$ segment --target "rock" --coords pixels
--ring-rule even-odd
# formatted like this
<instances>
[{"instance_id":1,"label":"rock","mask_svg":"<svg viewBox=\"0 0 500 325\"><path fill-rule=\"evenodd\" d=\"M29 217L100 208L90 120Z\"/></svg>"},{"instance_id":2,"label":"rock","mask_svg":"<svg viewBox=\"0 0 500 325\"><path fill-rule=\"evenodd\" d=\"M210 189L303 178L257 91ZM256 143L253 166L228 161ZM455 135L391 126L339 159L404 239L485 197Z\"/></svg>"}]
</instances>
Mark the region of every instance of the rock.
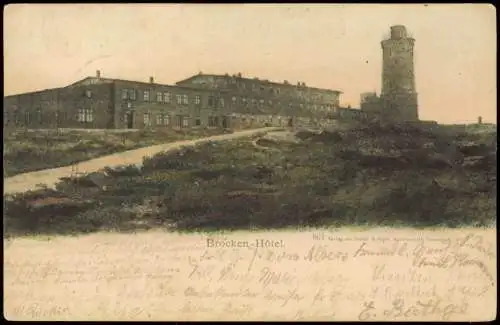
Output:
<instances>
[{"instance_id":1,"label":"rock","mask_svg":"<svg viewBox=\"0 0 500 325\"><path fill-rule=\"evenodd\" d=\"M257 170L254 176L255 177L259 179L263 179L269 177L273 174L273 169L265 166L260 166L256 168L258 169Z\"/></svg>"},{"instance_id":2,"label":"rock","mask_svg":"<svg viewBox=\"0 0 500 325\"><path fill-rule=\"evenodd\" d=\"M101 172L94 172L96 173L91 173L86 176L94 185L98 187L102 190L106 190L111 183L112 182L111 177Z\"/></svg>"},{"instance_id":3,"label":"rock","mask_svg":"<svg viewBox=\"0 0 500 325\"><path fill-rule=\"evenodd\" d=\"M248 198L248 197L257 198L259 195L259 193L247 190L235 190L237 191L233 191L226 193L226 196L229 198L243 197Z\"/></svg>"},{"instance_id":4,"label":"rock","mask_svg":"<svg viewBox=\"0 0 500 325\"><path fill-rule=\"evenodd\" d=\"M56 206L60 207L67 206L81 206L89 202L88 201L78 200L66 197L47 197L31 200L26 203L28 208L35 210L51 206Z\"/></svg>"},{"instance_id":5,"label":"rock","mask_svg":"<svg viewBox=\"0 0 500 325\"><path fill-rule=\"evenodd\" d=\"M360 166L369 167L375 167L387 169L402 169L407 168L411 166L408 160L403 156L392 156L370 155L360 155L358 159Z\"/></svg>"},{"instance_id":6,"label":"rock","mask_svg":"<svg viewBox=\"0 0 500 325\"><path fill-rule=\"evenodd\" d=\"M472 145L468 145L459 147L459 151L465 156L482 156L486 155L492 151L492 149L486 145L484 144L474 144Z\"/></svg>"},{"instance_id":7,"label":"rock","mask_svg":"<svg viewBox=\"0 0 500 325\"><path fill-rule=\"evenodd\" d=\"M464 160L461 167L473 169L488 170L493 168L496 167L496 155L495 155L489 154L491 155L483 156L472 156L464 158Z\"/></svg>"},{"instance_id":8,"label":"rock","mask_svg":"<svg viewBox=\"0 0 500 325\"><path fill-rule=\"evenodd\" d=\"M435 169L450 168L454 166L454 161L455 157L449 157L446 155L436 152L431 149L420 149L416 150L407 150L403 151L403 156L415 166L422 168L430 168Z\"/></svg>"},{"instance_id":9,"label":"rock","mask_svg":"<svg viewBox=\"0 0 500 325\"><path fill-rule=\"evenodd\" d=\"M275 147L279 146L279 143L273 139L268 139L262 138L255 141L255 143L256 145L262 147Z\"/></svg>"},{"instance_id":10,"label":"rock","mask_svg":"<svg viewBox=\"0 0 500 325\"><path fill-rule=\"evenodd\" d=\"M137 176L141 175L141 168L136 165L129 165L125 166L120 166L113 168L106 167L104 170L105 174L115 177L126 176Z\"/></svg>"}]
</instances>

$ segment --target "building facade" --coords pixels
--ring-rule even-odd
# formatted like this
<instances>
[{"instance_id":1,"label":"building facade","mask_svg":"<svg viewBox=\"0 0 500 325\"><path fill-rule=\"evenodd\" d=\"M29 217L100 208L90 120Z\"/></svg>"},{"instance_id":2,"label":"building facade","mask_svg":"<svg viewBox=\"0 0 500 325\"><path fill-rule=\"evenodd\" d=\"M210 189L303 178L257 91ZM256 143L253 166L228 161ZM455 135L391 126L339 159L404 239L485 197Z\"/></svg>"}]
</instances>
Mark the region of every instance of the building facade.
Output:
<instances>
[{"instance_id":1,"label":"building facade","mask_svg":"<svg viewBox=\"0 0 500 325\"><path fill-rule=\"evenodd\" d=\"M290 84L287 80L282 83L272 82L268 80L262 80L258 78L245 78L240 73L229 76L229 74L221 75L208 75L200 74L179 82L176 85L197 89L204 89L217 90L222 92L226 101L230 104L233 112L238 113L292 116L310 117L315 116L324 116L329 113L334 111L339 107L340 91L310 87L303 82L299 82L295 85Z\"/></svg>"},{"instance_id":2,"label":"building facade","mask_svg":"<svg viewBox=\"0 0 500 325\"><path fill-rule=\"evenodd\" d=\"M242 78L241 75L232 77L200 74L179 82L175 85L156 84L151 76L149 82L142 82L101 77L99 70L94 77L88 77L65 87L51 89L4 97L4 127L45 128L84 128L107 129L173 128L212 127L232 128L248 121L268 121L274 125L283 125L290 118L300 116L314 117L324 115L337 109L341 92L337 91L307 87L303 82L295 86L285 83L281 84L255 79Z\"/></svg>"}]
</instances>

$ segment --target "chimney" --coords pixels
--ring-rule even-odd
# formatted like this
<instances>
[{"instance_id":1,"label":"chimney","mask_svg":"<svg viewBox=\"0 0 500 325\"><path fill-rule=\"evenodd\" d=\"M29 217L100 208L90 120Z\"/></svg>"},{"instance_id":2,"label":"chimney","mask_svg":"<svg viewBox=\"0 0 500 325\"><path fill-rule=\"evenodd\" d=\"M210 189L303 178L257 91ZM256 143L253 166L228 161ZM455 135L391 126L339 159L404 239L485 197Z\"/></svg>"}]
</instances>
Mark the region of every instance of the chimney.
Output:
<instances>
[{"instance_id":1,"label":"chimney","mask_svg":"<svg viewBox=\"0 0 500 325\"><path fill-rule=\"evenodd\" d=\"M478 118L478 124L482 124L482 118L480 115Z\"/></svg>"},{"instance_id":2,"label":"chimney","mask_svg":"<svg viewBox=\"0 0 500 325\"><path fill-rule=\"evenodd\" d=\"M100 70L97 70L96 73L96 77L99 79L101 77L101 73Z\"/></svg>"},{"instance_id":3,"label":"chimney","mask_svg":"<svg viewBox=\"0 0 500 325\"><path fill-rule=\"evenodd\" d=\"M150 82L150 83L154 83L154 77L152 76L149 78Z\"/></svg>"}]
</instances>

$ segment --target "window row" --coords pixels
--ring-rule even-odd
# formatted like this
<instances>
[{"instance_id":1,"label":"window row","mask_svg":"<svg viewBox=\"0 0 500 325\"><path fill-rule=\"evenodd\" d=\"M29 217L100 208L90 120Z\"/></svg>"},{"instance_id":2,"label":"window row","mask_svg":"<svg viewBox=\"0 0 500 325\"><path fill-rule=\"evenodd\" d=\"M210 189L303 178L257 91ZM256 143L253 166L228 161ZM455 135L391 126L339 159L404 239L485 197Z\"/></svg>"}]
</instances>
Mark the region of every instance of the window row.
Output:
<instances>
[{"instance_id":1,"label":"window row","mask_svg":"<svg viewBox=\"0 0 500 325\"><path fill-rule=\"evenodd\" d=\"M264 92L268 91L267 92L269 93L278 95L282 92L280 88L275 88L267 86L262 85L258 85L257 83L246 84L248 83L239 83L234 80L231 80L230 84L234 84L237 89L248 90ZM225 82L224 86L228 86L227 82L226 84Z\"/></svg>"},{"instance_id":2,"label":"window row","mask_svg":"<svg viewBox=\"0 0 500 325\"><path fill-rule=\"evenodd\" d=\"M186 116L172 116L164 113L156 114L156 118L154 118L152 113L143 113L143 122L144 126L151 126L155 123L156 126L169 126L174 122L176 127L189 127L190 118ZM215 116L209 116L208 119L208 127L215 127L219 125L219 117ZM194 121L195 126L201 126L201 119L197 117Z\"/></svg>"},{"instance_id":3,"label":"window row","mask_svg":"<svg viewBox=\"0 0 500 325\"><path fill-rule=\"evenodd\" d=\"M278 101L274 102L270 100L265 101L264 99L260 99L257 101L258 100L254 98L252 99L248 99L244 97L238 98L234 95L232 98L232 104L234 105L238 105L239 103L243 104L247 104L251 103L253 105L257 105L257 102L261 107L265 104L271 106L274 104L279 105L282 104ZM293 102L289 102L288 105L290 107L297 106L297 105L302 108L306 107L308 109L312 110L316 110L320 109L322 110L333 109L335 105L329 104L324 105L310 104L302 104L304 103L294 104Z\"/></svg>"},{"instance_id":4,"label":"window row","mask_svg":"<svg viewBox=\"0 0 500 325\"><path fill-rule=\"evenodd\" d=\"M187 94L175 94L175 98L171 92L158 92L154 93L151 91L143 91L143 101L155 101L159 103L171 103L175 101L176 104L183 105L188 105L191 99L195 105L201 105L201 95L188 96ZM243 104L246 105L250 103L254 105L260 104L260 106L267 105L272 106L273 104L280 105L279 101L268 100L260 99L258 100L254 98L250 99L245 97L239 97L233 96L231 99L233 105ZM219 107L223 108L225 105L224 98L215 96L208 96L208 107ZM127 99L136 100L136 90L126 89L122 89L122 99L127 100ZM313 110L320 109L324 110L333 108L333 105L325 105L318 108L311 106L307 106L308 108ZM298 104L303 108L305 104ZM293 104L289 104L289 106L293 106Z\"/></svg>"},{"instance_id":5,"label":"window row","mask_svg":"<svg viewBox=\"0 0 500 325\"><path fill-rule=\"evenodd\" d=\"M43 123L44 121L51 122L49 121L57 122L66 119L66 112L53 112L48 115L43 113L40 109L34 112L26 111L23 113L15 113L10 115L8 111L4 111L4 124L7 124L11 122L18 123L22 121L26 124L31 124L32 122ZM84 108L82 109L78 109L76 119L78 122L85 123L93 122L94 120L93 109Z\"/></svg>"},{"instance_id":6,"label":"window row","mask_svg":"<svg viewBox=\"0 0 500 325\"><path fill-rule=\"evenodd\" d=\"M143 101L152 101L154 100L159 103L172 103L174 98L172 93L168 92L157 92L155 93L151 91L147 90L143 92ZM122 100L136 100L136 90L130 89L122 89ZM175 100L177 104L181 104L186 105L190 102L188 94L175 94ZM193 102L197 105L201 104L201 95L194 95L192 98ZM152 97L155 96L155 98Z\"/></svg>"}]
</instances>

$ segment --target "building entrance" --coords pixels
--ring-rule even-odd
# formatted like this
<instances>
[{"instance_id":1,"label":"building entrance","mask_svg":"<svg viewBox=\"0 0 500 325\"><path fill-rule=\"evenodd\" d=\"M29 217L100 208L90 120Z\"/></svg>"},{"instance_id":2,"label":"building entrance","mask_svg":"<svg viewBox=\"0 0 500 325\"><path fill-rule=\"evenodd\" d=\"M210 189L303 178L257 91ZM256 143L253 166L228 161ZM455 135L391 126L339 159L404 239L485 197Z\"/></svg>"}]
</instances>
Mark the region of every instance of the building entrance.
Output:
<instances>
[{"instance_id":1,"label":"building entrance","mask_svg":"<svg viewBox=\"0 0 500 325\"><path fill-rule=\"evenodd\" d=\"M125 122L126 126L128 129L132 129L134 124L134 112L132 111L130 111L125 114Z\"/></svg>"}]
</instances>

